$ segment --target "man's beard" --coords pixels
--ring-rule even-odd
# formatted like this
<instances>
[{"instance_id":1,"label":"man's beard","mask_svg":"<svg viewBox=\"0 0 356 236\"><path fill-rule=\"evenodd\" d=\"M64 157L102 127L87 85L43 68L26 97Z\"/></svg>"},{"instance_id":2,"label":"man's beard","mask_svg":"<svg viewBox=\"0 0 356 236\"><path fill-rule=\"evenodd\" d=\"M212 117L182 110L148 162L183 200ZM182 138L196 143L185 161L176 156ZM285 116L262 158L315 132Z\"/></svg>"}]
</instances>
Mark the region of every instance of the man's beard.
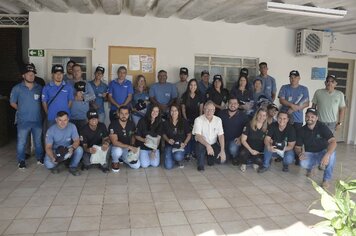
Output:
<instances>
[{"instance_id":1,"label":"man's beard","mask_svg":"<svg viewBox=\"0 0 356 236\"><path fill-rule=\"evenodd\" d=\"M34 79L33 81L30 81L25 78L23 79L28 83L34 83Z\"/></svg>"}]
</instances>

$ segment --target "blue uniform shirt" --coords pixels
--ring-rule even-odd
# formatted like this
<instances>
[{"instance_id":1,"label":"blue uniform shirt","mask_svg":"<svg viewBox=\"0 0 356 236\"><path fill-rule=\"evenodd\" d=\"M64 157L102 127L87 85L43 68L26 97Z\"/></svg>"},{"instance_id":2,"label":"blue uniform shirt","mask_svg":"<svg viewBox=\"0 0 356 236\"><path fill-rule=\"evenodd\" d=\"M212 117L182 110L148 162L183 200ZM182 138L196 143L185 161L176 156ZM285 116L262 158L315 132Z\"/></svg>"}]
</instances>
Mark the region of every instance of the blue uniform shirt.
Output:
<instances>
[{"instance_id":1,"label":"blue uniform shirt","mask_svg":"<svg viewBox=\"0 0 356 236\"><path fill-rule=\"evenodd\" d=\"M154 97L160 104L166 105L173 99L177 98L178 96L178 94L176 86L173 84L167 82L165 83L156 83L152 85L149 91L149 95L150 97Z\"/></svg>"},{"instance_id":2,"label":"blue uniform shirt","mask_svg":"<svg viewBox=\"0 0 356 236\"><path fill-rule=\"evenodd\" d=\"M70 146L73 142L73 140L75 140L79 139L79 137L77 129L75 125L69 122L67 126L63 129L59 128L57 124L52 125L47 131L46 136L46 144L52 144L52 149L55 149L60 146L64 146L66 147Z\"/></svg>"},{"instance_id":3,"label":"blue uniform shirt","mask_svg":"<svg viewBox=\"0 0 356 236\"><path fill-rule=\"evenodd\" d=\"M95 95L95 102L98 107L98 113L104 113L104 101L103 94L107 92L108 88L107 84L101 81L100 82L99 86L96 86L94 82L94 80L93 80L88 83L92 86L92 87L94 91Z\"/></svg>"},{"instance_id":4,"label":"blue uniform shirt","mask_svg":"<svg viewBox=\"0 0 356 236\"><path fill-rule=\"evenodd\" d=\"M64 85L64 86L57 96L52 102L48 108L48 118L46 118L50 121L54 121L58 112L61 111L66 111L69 115L70 113L70 109L68 105L69 101L73 101L74 99L73 87L66 83L67 82L62 81L62 83L58 86L52 81L46 85L43 89L42 94L42 102L46 102L48 106L48 104L56 94L59 89Z\"/></svg>"},{"instance_id":5,"label":"blue uniform shirt","mask_svg":"<svg viewBox=\"0 0 356 236\"><path fill-rule=\"evenodd\" d=\"M299 87L294 88L289 84L282 86L278 95L279 98L283 98L289 102L297 105L301 105L307 101L309 101L309 95L308 88L302 85L297 86ZM303 113L302 109L292 113L293 121L299 123L303 123ZM282 111L287 111L289 107L285 106L282 105L281 110Z\"/></svg>"},{"instance_id":6,"label":"blue uniform shirt","mask_svg":"<svg viewBox=\"0 0 356 236\"><path fill-rule=\"evenodd\" d=\"M74 120L86 120L87 118L87 113L89 110L89 102L95 100L95 95L94 91L92 87L89 83L85 81L86 82L84 96L83 94L84 100L85 101L80 101L74 100L72 104L71 111L71 119ZM73 87L74 92L76 92L76 91Z\"/></svg>"},{"instance_id":7,"label":"blue uniform shirt","mask_svg":"<svg viewBox=\"0 0 356 236\"><path fill-rule=\"evenodd\" d=\"M10 99L10 103L17 103L17 123L32 122L42 122L41 111L41 98L42 86L36 83L34 85L31 90L26 86L24 82L21 82L13 87L11 92Z\"/></svg>"},{"instance_id":8,"label":"blue uniform shirt","mask_svg":"<svg viewBox=\"0 0 356 236\"><path fill-rule=\"evenodd\" d=\"M207 91L211 86L210 82L208 85L208 86L207 88L202 80L201 79L198 83L198 88L201 94L205 97L205 95L207 92Z\"/></svg>"},{"instance_id":9,"label":"blue uniform shirt","mask_svg":"<svg viewBox=\"0 0 356 236\"><path fill-rule=\"evenodd\" d=\"M262 82L262 90L263 92L272 103L272 93L276 94L277 89L276 87L276 83L274 78L268 75L267 76L266 78L262 77L259 75L260 76L256 76L255 80L258 79L260 79Z\"/></svg>"},{"instance_id":10,"label":"blue uniform shirt","mask_svg":"<svg viewBox=\"0 0 356 236\"><path fill-rule=\"evenodd\" d=\"M108 86L108 92L116 102L120 105L124 103L127 98L129 94L133 94L133 87L131 81L125 79L121 84L118 81L118 79L115 79L110 82ZM112 104L111 106L111 110L116 112L117 108L116 106Z\"/></svg>"}]
</instances>

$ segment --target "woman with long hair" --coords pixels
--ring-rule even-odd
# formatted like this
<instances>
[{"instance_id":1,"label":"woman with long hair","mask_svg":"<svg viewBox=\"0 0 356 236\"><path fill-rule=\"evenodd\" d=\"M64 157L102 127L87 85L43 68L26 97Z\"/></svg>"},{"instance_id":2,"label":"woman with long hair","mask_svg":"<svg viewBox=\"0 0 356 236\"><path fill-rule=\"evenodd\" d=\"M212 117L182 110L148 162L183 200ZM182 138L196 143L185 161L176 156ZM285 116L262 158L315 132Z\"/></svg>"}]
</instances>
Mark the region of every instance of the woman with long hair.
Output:
<instances>
[{"instance_id":1,"label":"woman with long hair","mask_svg":"<svg viewBox=\"0 0 356 236\"><path fill-rule=\"evenodd\" d=\"M253 96L252 92L249 87L248 81L246 76L242 75L240 75L240 76L236 83L231 90L230 95L235 97L238 99L239 103L239 110L241 110L247 113L252 107L253 103Z\"/></svg>"},{"instance_id":2,"label":"woman with long hair","mask_svg":"<svg viewBox=\"0 0 356 236\"><path fill-rule=\"evenodd\" d=\"M163 124L163 138L165 141L164 157L165 161L165 169L172 169L174 165L175 161L181 169L184 167L183 162L185 152L185 148L190 140L191 138L191 131L187 122L181 115L180 108L178 104L172 104L170 108L169 117Z\"/></svg>"},{"instance_id":3,"label":"woman with long hair","mask_svg":"<svg viewBox=\"0 0 356 236\"><path fill-rule=\"evenodd\" d=\"M221 75L214 75L212 87L207 91L206 98L207 102L208 100L212 101L215 107L215 115L216 115L220 112L218 111L225 109L227 105L227 103L229 96L229 91L225 88L224 87L223 80Z\"/></svg>"},{"instance_id":4,"label":"woman with long hair","mask_svg":"<svg viewBox=\"0 0 356 236\"><path fill-rule=\"evenodd\" d=\"M162 125L160 109L157 105L152 105L148 110L145 116L139 120L135 137L138 143L137 144L141 148L140 153L139 160L140 158L141 167L146 168L151 165L151 166L155 167L159 166L160 160L160 155L158 147L160 142L161 136L161 129Z\"/></svg>"},{"instance_id":5,"label":"woman with long hair","mask_svg":"<svg viewBox=\"0 0 356 236\"><path fill-rule=\"evenodd\" d=\"M264 140L267 130L267 110L264 108L259 108L248 125L246 125L241 136L241 141L242 147L238 157L240 163L241 163L240 169L243 173L246 169L246 163L252 162L255 170L256 170L263 165Z\"/></svg>"},{"instance_id":6,"label":"woman with long hair","mask_svg":"<svg viewBox=\"0 0 356 236\"><path fill-rule=\"evenodd\" d=\"M147 111L147 108L150 102L149 101L149 97L148 88L146 82L146 78L142 75L138 75L135 80L134 83L134 92L132 102L132 119L136 126L137 125L139 120L143 117L144 117Z\"/></svg>"}]
</instances>

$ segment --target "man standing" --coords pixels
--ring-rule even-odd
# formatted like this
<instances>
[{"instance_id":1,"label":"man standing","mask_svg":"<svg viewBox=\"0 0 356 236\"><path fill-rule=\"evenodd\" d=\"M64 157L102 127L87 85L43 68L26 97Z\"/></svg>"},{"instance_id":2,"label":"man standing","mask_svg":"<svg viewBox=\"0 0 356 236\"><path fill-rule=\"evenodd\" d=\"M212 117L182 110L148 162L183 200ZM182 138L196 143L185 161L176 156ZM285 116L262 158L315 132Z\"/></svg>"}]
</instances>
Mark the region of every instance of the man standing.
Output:
<instances>
[{"instance_id":1,"label":"man standing","mask_svg":"<svg viewBox=\"0 0 356 236\"><path fill-rule=\"evenodd\" d=\"M318 111L314 108L309 108L306 112L306 124L298 131L296 147L295 148L297 154L300 160L301 167L307 169L307 176L311 178L314 173L314 168L319 165L324 169L324 173L322 185L323 188L328 188L331 180L336 159L335 154L335 150L337 146L336 140L331 132L326 125L318 121Z\"/></svg>"},{"instance_id":2,"label":"man standing","mask_svg":"<svg viewBox=\"0 0 356 236\"><path fill-rule=\"evenodd\" d=\"M33 137L35 146L36 158L39 164L43 163L43 149L41 141L42 125L41 100L41 96L42 86L34 82L36 71L34 67L30 64L26 64L22 76L24 81L20 83L13 87L10 97L10 104L13 108L17 110L16 116L17 120L17 155L18 167L22 169L26 168L25 157L25 148L28 135L31 133Z\"/></svg>"},{"instance_id":3,"label":"man standing","mask_svg":"<svg viewBox=\"0 0 356 236\"><path fill-rule=\"evenodd\" d=\"M69 171L72 175L76 176L81 175L77 168L81 159L83 155L83 150L80 146L80 141L77 129L74 124L70 123L68 113L64 111L58 111L56 118L56 124L52 125L48 130L46 134L46 155L44 161L46 168L51 170L52 173L59 173L58 164L62 161L70 159Z\"/></svg>"},{"instance_id":4,"label":"man standing","mask_svg":"<svg viewBox=\"0 0 356 236\"><path fill-rule=\"evenodd\" d=\"M186 91L188 83L187 78L188 80L188 69L186 67L182 67L181 69L180 67L179 78L180 76L180 81L175 84L178 92L178 100L180 101L183 94Z\"/></svg>"},{"instance_id":5,"label":"man standing","mask_svg":"<svg viewBox=\"0 0 356 236\"><path fill-rule=\"evenodd\" d=\"M135 138L134 134L136 129L134 124L129 118L130 115L128 107L124 106L121 106L118 111L118 119L112 121L109 127L110 135L110 139L112 143L112 149L111 153L112 157L112 172L119 172L120 169L119 164L120 160L124 162L132 168L137 170L140 166L140 162L138 158L139 147L134 146ZM129 156L134 156L130 154L136 154L136 159L130 159Z\"/></svg>"},{"instance_id":6,"label":"man standing","mask_svg":"<svg viewBox=\"0 0 356 236\"><path fill-rule=\"evenodd\" d=\"M65 82L73 85L73 73L72 66L76 64L73 60L69 60L66 65L66 72L67 72L64 76L63 78Z\"/></svg>"},{"instance_id":7,"label":"man standing","mask_svg":"<svg viewBox=\"0 0 356 236\"><path fill-rule=\"evenodd\" d=\"M74 94L72 86L63 81L63 76L64 70L62 65L53 65L51 70L52 76L52 80L43 88L42 95L42 105L44 110L47 115L47 124L45 128L46 130L55 123L56 116L59 111L64 111L70 115L70 108L74 99Z\"/></svg>"},{"instance_id":8,"label":"man standing","mask_svg":"<svg viewBox=\"0 0 356 236\"><path fill-rule=\"evenodd\" d=\"M268 75L268 67L266 62L261 62L259 65L260 75L255 78L256 79L260 79L262 82L262 90L263 92L271 102L274 102L276 95L277 88L276 87L276 83L274 78Z\"/></svg>"},{"instance_id":9,"label":"man standing","mask_svg":"<svg viewBox=\"0 0 356 236\"><path fill-rule=\"evenodd\" d=\"M300 78L300 73L296 70L292 70L289 75L290 84L283 85L280 90L278 97L279 97L279 102L282 104L281 111L287 112L291 116L293 125L296 130L303 126L303 109L309 106L309 95L308 88L304 86L299 84Z\"/></svg>"},{"instance_id":10,"label":"man standing","mask_svg":"<svg viewBox=\"0 0 356 236\"><path fill-rule=\"evenodd\" d=\"M198 171L204 171L205 159L207 156L207 162L210 167L216 163L222 163L226 161L224 132L221 119L214 115L215 109L213 102L207 101L204 106L204 114L196 118L194 124L192 134L195 135L196 142L196 153L198 161Z\"/></svg>"},{"instance_id":11,"label":"man standing","mask_svg":"<svg viewBox=\"0 0 356 236\"><path fill-rule=\"evenodd\" d=\"M133 87L131 81L130 81L126 79L127 71L126 67L122 66L120 66L117 71L118 78L115 78L117 79L111 81L108 86L108 99L111 104L110 113L110 121L112 121L116 119L116 113L118 109L122 106L128 106L132 99L133 93Z\"/></svg>"},{"instance_id":12,"label":"man standing","mask_svg":"<svg viewBox=\"0 0 356 236\"><path fill-rule=\"evenodd\" d=\"M107 84L102 81L103 76L105 71L105 68L101 66L98 66L95 71L94 76L95 76L94 80L93 80L89 82L93 89L95 94L95 101L94 105L99 114L99 122L104 123L105 121L105 114L104 103L107 99L107 92L108 88Z\"/></svg>"},{"instance_id":13,"label":"man standing","mask_svg":"<svg viewBox=\"0 0 356 236\"><path fill-rule=\"evenodd\" d=\"M342 125L344 119L346 107L344 95L341 91L335 90L336 84L337 86L336 76L332 75L327 75L325 83L326 89L318 89L314 94L312 102L314 108L317 108L319 117L318 120L322 122L334 133L339 130Z\"/></svg>"},{"instance_id":14,"label":"man standing","mask_svg":"<svg viewBox=\"0 0 356 236\"><path fill-rule=\"evenodd\" d=\"M164 70L160 70L158 73L158 78L159 82L152 85L149 91L149 95L151 103L158 106L163 114L165 115L168 113L168 109L170 105L174 103L177 99L178 94L177 92L177 88L171 83L167 82L167 72Z\"/></svg>"},{"instance_id":15,"label":"man standing","mask_svg":"<svg viewBox=\"0 0 356 236\"><path fill-rule=\"evenodd\" d=\"M84 152L82 160L83 165L82 170L86 169L87 170L89 169L91 164L99 164L100 169L105 173L109 172L108 165L108 159L110 155L109 149L110 145L110 142L107 129L105 125L99 121L99 113L94 109L92 109L87 112L87 116L88 122L80 131L80 139ZM96 155L100 156L101 160L97 160L93 163L91 156L96 154ZM102 155L106 152L106 156Z\"/></svg>"},{"instance_id":16,"label":"man standing","mask_svg":"<svg viewBox=\"0 0 356 236\"><path fill-rule=\"evenodd\" d=\"M205 97L206 93L211 86L211 83L210 85L209 80L210 76L209 71L205 70L204 69L201 73L201 79L198 84L198 88L203 97Z\"/></svg>"},{"instance_id":17,"label":"man standing","mask_svg":"<svg viewBox=\"0 0 356 236\"><path fill-rule=\"evenodd\" d=\"M95 99L95 94L93 89L90 84L85 81L82 77L82 70L80 64L76 64L72 66L73 72L74 94L74 100L71 107L71 115L70 119L72 123L76 125L78 130L79 130L87 123L87 119L86 115L89 110L90 106L90 102L94 103Z\"/></svg>"},{"instance_id":18,"label":"man standing","mask_svg":"<svg viewBox=\"0 0 356 236\"><path fill-rule=\"evenodd\" d=\"M239 104L237 98L231 96L228 101L228 108L223 110L219 112L218 116L221 118L224 132L224 137L226 145L226 149L227 157L231 160L233 165L238 165L237 157L238 155L239 149L241 145L240 141L240 137L242 133L244 127L248 121L248 117L243 112L238 110Z\"/></svg>"}]
</instances>

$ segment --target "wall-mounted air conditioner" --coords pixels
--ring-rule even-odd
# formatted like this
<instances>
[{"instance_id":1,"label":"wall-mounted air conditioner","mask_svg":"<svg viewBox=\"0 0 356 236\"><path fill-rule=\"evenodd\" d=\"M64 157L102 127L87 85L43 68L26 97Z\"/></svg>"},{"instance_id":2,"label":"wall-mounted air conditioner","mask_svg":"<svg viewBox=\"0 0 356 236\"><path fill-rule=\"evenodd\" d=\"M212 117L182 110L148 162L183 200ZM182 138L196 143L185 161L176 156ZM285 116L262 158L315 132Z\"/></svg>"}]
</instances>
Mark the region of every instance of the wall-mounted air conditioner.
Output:
<instances>
[{"instance_id":1,"label":"wall-mounted air conditioner","mask_svg":"<svg viewBox=\"0 0 356 236\"><path fill-rule=\"evenodd\" d=\"M329 54L330 50L331 33L327 32L312 30L303 29L296 32L296 55L305 55L322 56L326 56Z\"/></svg>"}]
</instances>

